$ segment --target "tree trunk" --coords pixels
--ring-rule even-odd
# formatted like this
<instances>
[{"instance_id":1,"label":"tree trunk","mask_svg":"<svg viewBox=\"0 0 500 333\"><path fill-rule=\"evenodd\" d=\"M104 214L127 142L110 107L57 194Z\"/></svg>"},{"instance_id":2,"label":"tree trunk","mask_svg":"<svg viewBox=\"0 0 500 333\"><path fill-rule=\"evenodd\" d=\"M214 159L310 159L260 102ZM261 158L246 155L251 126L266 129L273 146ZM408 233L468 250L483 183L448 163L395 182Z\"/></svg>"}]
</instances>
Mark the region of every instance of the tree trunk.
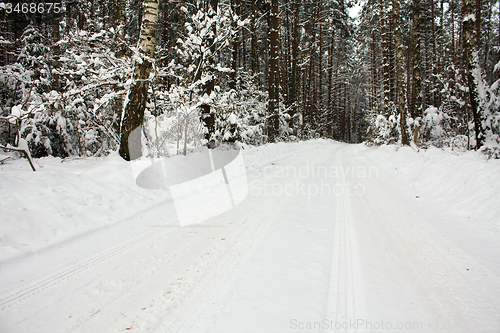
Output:
<instances>
[{"instance_id":1,"label":"tree trunk","mask_svg":"<svg viewBox=\"0 0 500 333\"><path fill-rule=\"evenodd\" d=\"M315 47L316 41L316 25L318 20L319 12L320 0L315 0L314 12L313 16L312 27L312 40L310 45L309 60L309 64L307 82L306 101L306 105L303 106L307 110L306 113L305 121L308 125L313 123L313 112L314 108L313 101L313 96L314 92L312 90L314 80L314 76L315 58L316 51Z\"/></svg>"},{"instance_id":2,"label":"tree trunk","mask_svg":"<svg viewBox=\"0 0 500 333\"><path fill-rule=\"evenodd\" d=\"M372 80L371 103L371 107L375 112L377 96L377 87L376 89L377 81L377 56L375 38L375 32L372 32L371 50Z\"/></svg>"},{"instance_id":3,"label":"tree trunk","mask_svg":"<svg viewBox=\"0 0 500 333\"><path fill-rule=\"evenodd\" d=\"M382 64L383 82L383 86L382 103L384 114L387 109L388 104L389 100L390 90L390 78L389 80L390 72L389 56L388 37L387 24L386 20L385 1L381 0L379 2L380 21L381 27L382 49Z\"/></svg>"},{"instance_id":4,"label":"tree trunk","mask_svg":"<svg viewBox=\"0 0 500 333\"><path fill-rule=\"evenodd\" d=\"M230 76L229 85L229 89L236 89L237 69L238 58L239 44L239 33L236 33L236 35L233 39L232 43L231 66L232 71ZM238 13L240 4L238 0L231 0L231 6L234 13ZM238 30L237 23L233 18L232 23L232 28L235 30Z\"/></svg>"},{"instance_id":5,"label":"tree trunk","mask_svg":"<svg viewBox=\"0 0 500 333\"><path fill-rule=\"evenodd\" d=\"M476 83L474 77L473 70L475 66L480 66L477 62L478 52L477 36L475 15L474 0L463 0L462 5L462 19L463 23L462 27L463 31L462 32L464 40L464 52L466 71L466 79L469 90L469 101L474 124L476 143L476 149L479 149L483 145L484 135L481 120L480 111L478 107L478 93Z\"/></svg>"},{"instance_id":6,"label":"tree trunk","mask_svg":"<svg viewBox=\"0 0 500 333\"><path fill-rule=\"evenodd\" d=\"M87 29L90 31L94 31L94 13L95 9L94 0L92 0L88 1L91 3L89 5L90 9L88 25Z\"/></svg>"},{"instance_id":7,"label":"tree trunk","mask_svg":"<svg viewBox=\"0 0 500 333\"><path fill-rule=\"evenodd\" d=\"M290 88L291 66L291 47L292 43L291 38L293 27L290 26L289 7L291 4L290 0L287 0L285 12L285 25L286 37L283 39L287 41L283 44L286 46L282 48L282 77L282 82L281 87L284 100L287 107L291 106L290 93Z\"/></svg>"},{"instance_id":8,"label":"tree trunk","mask_svg":"<svg viewBox=\"0 0 500 333\"><path fill-rule=\"evenodd\" d=\"M409 145L409 141L406 124L406 113L405 94L403 84L403 65L404 61L403 46L401 30L400 23L401 20L400 15L400 7L399 0L392 0L393 6L393 24L395 36L396 60L396 65L397 87L396 93L397 97L397 103L399 111L400 118L401 140L402 145Z\"/></svg>"},{"instance_id":9,"label":"tree trunk","mask_svg":"<svg viewBox=\"0 0 500 333\"><path fill-rule=\"evenodd\" d=\"M52 66L55 71L52 76L52 90L59 91L59 75L57 72L59 68L60 47L58 43L60 39L60 19L61 17L59 13L54 13L53 20L52 43L52 54L53 58L52 62Z\"/></svg>"},{"instance_id":10,"label":"tree trunk","mask_svg":"<svg viewBox=\"0 0 500 333\"><path fill-rule=\"evenodd\" d=\"M140 51L143 56L142 63L136 62L134 74L134 82L131 87L128 94L128 103L126 104L121 127L121 139L119 151L120 156L126 160L130 160L138 158L142 156L141 137L141 131L147 99L150 72L152 68L151 58L153 58L155 53L155 47L159 4L157 0L144 0L144 11L139 39L139 47Z\"/></svg>"},{"instance_id":11,"label":"tree trunk","mask_svg":"<svg viewBox=\"0 0 500 333\"><path fill-rule=\"evenodd\" d=\"M69 35L70 30L72 26L72 8L74 3L70 2L68 3L67 1L65 8L66 6L66 27L65 29L66 35Z\"/></svg>"},{"instance_id":12,"label":"tree trunk","mask_svg":"<svg viewBox=\"0 0 500 333\"><path fill-rule=\"evenodd\" d=\"M437 73L443 80L445 76L444 63L445 63L444 58L444 31L445 27L444 22L444 0L440 0L440 17L439 38L438 42L439 50L439 56L438 71ZM441 94L437 93L437 99L438 97L437 103L439 106L443 102ZM438 80L437 85L438 92L442 90L442 84Z\"/></svg>"},{"instance_id":13,"label":"tree trunk","mask_svg":"<svg viewBox=\"0 0 500 333\"><path fill-rule=\"evenodd\" d=\"M482 10L481 0L476 0L475 16L476 18L476 32L477 38L476 36L477 41L476 44L476 48L479 50L481 46L481 8Z\"/></svg>"},{"instance_id":14,"label":"tree trunk","mask_svg":"<svg viewBox=\"0 0 500 333\"><path fill-rule=\"evenodd\" d=\"M422 105L421 82L421 52L420 47L421 43L420 22L420 0L413 0L413 9L412 30L411 37L413 49L412 79L412 92L411 115L414 120L422 115ZM416 132L419 129L415 129Z\"/></svg>"},{"instance_id":15,"label":"tree trunk","mask_svg":"<svg viewBox=\"0 0 500 333\"><path fill-rule=\"evenodd\" d=\"M439 60L437 56L436 49L436 35L435 28L436 30L435 23L435 7L434 0L430 0L431 6L431 33L432 53L432 57L434 60L433 64L431 65L432 69L431 85L432 93L432 104L433 106L437 106L436 93L436 82L435 75L437 74L436 67L437 69L436 59L439 64Z\"/></svg>"},{"instance_id":16,"label":"tree trunk","mask_svg":"<svg viewBox=\"0 0 500 333\"><path fill-rule=\"evenodd\" d=\"M421 62L421 68L420 72L423 83L421 87L422 91L422 103L423 107L422 110L424 110L425 106L429 104L429 90L430 81L429 77L430 69L429 42L429 25L428 10L427 1L425 0L421 4L421 24L420 28L421 42L421 47L423 43L423 48L421 54L422 57Z\"/></svg>"},{"instance_id":17,"label":"tree trunk","mask_svg":"<svg viewBox=\"0 0 500 333\"><path fill-rule=\"evenodd\" d=\"M101 1L100 6L101 6L102 14L102 19L103 29L107 28L106 27L108 15L107 6L107 2L105 1Z\"/></svg>"},{"instance_id":18,"label":"tree trunk","mask_svg":"<svg viewBox=\"0 0 500 333\"><path fill-rule=\"evenodd\" d=\"M208 141L208 147L213 149L214 145L214 140L213 136L215 132L215 114L211 110L211 106L207 104L201 105L201 119L205 125L207 131L204 138ZM210 79L204 84L203 89L203 93L210 96L215 87L215 70L214 72L215 60L216 46L214 40L216 33L216 25L213 28L213 35L208 41L208 45L211 45L210 49L211 55L209 59L209 71ZM212 18L217 15L218 5L218 0L209 0L209 16Z\"/></svg>"},{"instance_id":19,"label":"tree trunk","mask_svg":"<svg viewBox=\"0 0 500 333\"><path fill-rule=\"evenodd\" d=\"M332 116L334 113L332 100L333 90L333 67L334 55L335 31L336 30L332 29L331 36L331 42L329 51L328 68L328 88L327 92L328 100L327 108L328 112L328 116L327 120L328 124L328 132L329 138L333 138L334 133L333 132L333 121Z\"/></svg>"},{"instance_id":20,"label":"tree trunk","mask_svg":"<svg viewBox=\"0 0 500 333\"><path fill-rule=\"evenodd\" d=\"M275 142L277 138L279 129L278 107L279 97L279 38L278 31L279 27L278 22L278 0L272 0L271 3L269 22L270 22L270 35L269 66L270 64L269 73L269 86L268 129L269 142Z\"/></svg>"},{"instance_id":21,"label":"tree trunk","mask_svg":"<svg viewBox=\"0 0 500 333\"><path fill-rule=\"evenodd\" d=\"M387 42L388 52L389 62L388 60L389 66L389 73L388 77L389 81L389 101L395 105L397 105L397 91L396 93L397 87L397 77L395 68L396 68L395 60L396 56L394 38L394 29L395 31L393 14L392 10L387 12L388 17L387 19L389 22L388 26L389 26L387 33Z\"/></svg>"},{"instance_id":22,"label":"tree trunk","mask_svg":"<svg viewBox=\"0 0 500 333\"><path fill-rule=\"evenodd\" d=\"M455 37L455 21L454 16L455 18L454 11L454 4L453 0L450 0L450 4L451 22L451 39L452 37L451 44L451 48L453 64L456 66L457 65L456 56Z\"/></svg>"},{"instance_id":23,"label":"tree trunk","mask_svg":"<svg viewBox=\"0 0 500 333\"><path fill-rule=\"evenodd\" d=\"M319 29L319 45L318 66L318 71L316 87L315 92L317 95L317 107L319 111L323 109L322 105L323 103L322 98L322 94L323 88L322 90L323 65L322 67L323 61L323 41L322 24L320 24Z\"/></svg>"},{"instance_id":24,"label":"tree trunk","mask_svg":"<svg viewBox=\"0 0 500 333\"><path fill-rule=\"evenodd\" d=\"M328 87L327 94L328 98L327 107L328 111L331 112L332 106L332 99L333 87L332 83L333 75L333 62L334 58L333 54L334 50L335 35L335 31L336 30L332 29L331 34L331 42L329 50L328 67ZM330 130L330 135L331 133L331 128Z\"/></svg>"},{"instance_id":25,"label":"tree trunk","mask_svg":"<svg viewBox=\"0 0 500 333\"><path fill-rule=\"evenodd\" d=\"M292 54L292 70L291 74L290 101L292 105L298 103L298 87L300 86L299 79L298 67L299 47L299 13L300 0L294 0L294 14L293 31ZM293 108L293 112L295 113L297 107L296 104Z\"/></svg>"},{"instance_id":26,"label":"tree trunk","mask_svg":"<svg viewBox=\"0 0 500 333\"><path fill-rule=\"evenodd\" d=\"M256 19L257 11L255 1L252 1L252 6L251 27L251 65L252 73L253 75L257 75L259 70L258 65L257 45L256 28Z\"/></svg>"},{"instance_id":27,"label":"tree trunk","mask_svg":"<svg viewBox=\"0 0 500 333\"><path fill-rule=\"evenodd\" d=\"M115 38L115 54L119 59L125 55L125 13L125 0L116 0L115 5L116 4L114 17L115 17L114 23L116 33ZM115 118L117 119L115 122L115 131L120 134L120 124L122 116L123 110L123 86L117 85L115 88L115 92L116 94L114 102L115 102Z\"/></svg>"}]
</instances>

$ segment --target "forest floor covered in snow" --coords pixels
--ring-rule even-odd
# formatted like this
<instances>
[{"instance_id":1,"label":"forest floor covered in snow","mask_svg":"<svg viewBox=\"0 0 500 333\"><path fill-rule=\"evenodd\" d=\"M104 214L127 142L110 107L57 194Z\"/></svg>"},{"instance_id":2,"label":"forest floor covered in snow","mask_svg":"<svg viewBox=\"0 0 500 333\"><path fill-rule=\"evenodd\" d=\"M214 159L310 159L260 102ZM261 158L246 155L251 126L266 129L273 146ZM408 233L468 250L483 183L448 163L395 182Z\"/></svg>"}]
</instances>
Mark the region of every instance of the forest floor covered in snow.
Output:
<instances>
[{"instance_id":1,"label":"forest floor covered in snow","mask_svg":"<svg viewBox=\"0 0 500 333\"><path fill-rule=\"evenodd\" d=\"M477 152L454 152L433 148L417 151L410 147L349 145L324 139L304 142L272 144L240 150L245 171L236 178L228 166L222 173L218 161L226 166L236 154L228 150L212 153L221 158L210 164L205 150L164 160L140 173L116 154L100 159L36 159L34 173L25 160L12 158L0 166L0 332L16 333L69 332L250 332L500 332L500 160L488 160ZM179 195L179 185L214 173L226 183L220 188L207 186L199 190L222 200L220 189L229 191L230 204L221 206L221 214L207 214L209 208L187 192ZM204 212L212 218L184 223L188 216L203 216ZM244 178L247 188L230 186Z\"/></svg>"}]
</instances>

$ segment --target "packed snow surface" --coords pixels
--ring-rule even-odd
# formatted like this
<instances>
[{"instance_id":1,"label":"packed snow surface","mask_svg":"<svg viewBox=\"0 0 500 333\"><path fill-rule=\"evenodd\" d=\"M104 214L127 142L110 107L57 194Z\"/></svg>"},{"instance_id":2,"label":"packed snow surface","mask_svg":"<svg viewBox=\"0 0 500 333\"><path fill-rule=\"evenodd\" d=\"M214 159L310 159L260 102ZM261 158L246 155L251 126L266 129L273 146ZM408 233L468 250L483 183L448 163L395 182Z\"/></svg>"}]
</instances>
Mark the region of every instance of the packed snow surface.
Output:
<instances>
[{"instance_id":1,"label":"packed snow surface","mask_svg":"<svg viewBox=\"0 0 500 333\"><path fill-rule=\"evenodd\" d=\"M454 152L433 148L417 151L410 147L349 145L327 140L315 140L306 142L271 144L260 147L245 147L240 151L245 171L240 175L228 166L236 154L226 150L212 151L208 160L206 150L158 161L141 160L140 169L115 154L103 159L66 159L46 158L35 160L36 173L24 159L9 158L0 167L0 332L12 333L103 332L252 332L500 332L500 160L488 160L477 152ZM231 201L228 206L212 217L181 228L180 207L174 189L211 176ZM185 191L182 198L192 213L202 216L209 205L195 200ZM246 179L246 190L232 185ZM199 190L209 195L217 191L201 186Z\"/></svg>"}]
</instances>

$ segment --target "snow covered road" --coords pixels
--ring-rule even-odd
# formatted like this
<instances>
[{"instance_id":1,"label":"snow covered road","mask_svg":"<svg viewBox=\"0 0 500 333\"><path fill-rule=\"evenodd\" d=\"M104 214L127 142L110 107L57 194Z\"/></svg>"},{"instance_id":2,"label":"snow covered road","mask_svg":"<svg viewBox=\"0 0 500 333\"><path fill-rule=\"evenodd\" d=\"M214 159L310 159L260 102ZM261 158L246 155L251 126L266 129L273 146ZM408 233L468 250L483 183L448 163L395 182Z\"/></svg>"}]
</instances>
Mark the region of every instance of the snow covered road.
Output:
<instances>
[{"instance_id":1,"label":"snow covered road","mask_svg":"<svg viewBox=\"0 0 500 333\"><path fill-rule=\"evenodd\" d=\"M202 223L180 228L174 206L167 194L148 207L115 223L67 238L63 241L0 261L0 332L12 333L75 332L341 332L500 332L500 303L499 248L490 246L498 235L498 223L494 233L480 225L471 233L447 232L448 218L458 230L471 222L449 212L451 202L436 200L432 193L406 183L404 175L398 178L366 147L320 141L293 147L282 154L259 155L255 149L244 155L249 187L248 198L231 210ZM475 242L461 242L469 234L480 238ZM492 172L500 170L497 163Z\"/></svg>"}]
</instances>

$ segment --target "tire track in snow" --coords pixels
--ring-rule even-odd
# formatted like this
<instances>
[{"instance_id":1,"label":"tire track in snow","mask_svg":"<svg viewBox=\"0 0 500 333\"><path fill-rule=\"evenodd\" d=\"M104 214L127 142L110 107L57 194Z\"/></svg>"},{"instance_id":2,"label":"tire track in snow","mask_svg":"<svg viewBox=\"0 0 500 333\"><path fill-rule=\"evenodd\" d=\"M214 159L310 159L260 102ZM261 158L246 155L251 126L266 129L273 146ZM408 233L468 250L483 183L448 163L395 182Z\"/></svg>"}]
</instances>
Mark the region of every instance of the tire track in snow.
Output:
<instances>
[{"instance_id":1,"label":"tire track in snow","mask_svg":"<svg viewBox=\"0 0 500 333\"><path fill-rule=\"evenodd\" d=\"M336 195L336 214L331 267L328 297L326 307L326 314L325 318L329 323L329 329L335 329L335 332L359 332L352 323L356 323L357 319L364 319L365 305L362 273L359 259L358 248L351 207L348 188L342 165L342 150L338 150L336 157L336 165L338 172L338 180L337 184L342 189L342 193Z\"/></svg>"}]
</instances>

